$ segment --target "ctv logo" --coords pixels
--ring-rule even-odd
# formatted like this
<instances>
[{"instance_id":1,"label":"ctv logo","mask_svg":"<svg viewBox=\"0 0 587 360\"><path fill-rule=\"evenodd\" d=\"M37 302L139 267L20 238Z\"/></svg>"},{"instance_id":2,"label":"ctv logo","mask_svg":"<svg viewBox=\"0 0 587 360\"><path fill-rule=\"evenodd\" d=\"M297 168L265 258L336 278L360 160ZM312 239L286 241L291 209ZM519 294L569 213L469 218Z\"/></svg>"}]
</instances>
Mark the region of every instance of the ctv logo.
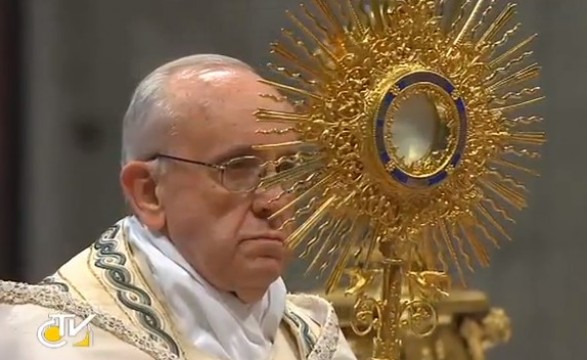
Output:
<instances>
[{"instance_id":1,"label":"ctv logo","mask_svg":"<svg viewBox=\"0 0 587 360\"><path fill-rule=\"evenodd\" d=\"M55 315L49 315L49 320L41 325L38 329L37 333L37 337L41 344L46 347L56 349L65 346L68 342L65 338L73 341L73 347L90 347L92 344L92 331L89 324L95 315L89 316L78 324L76 324L76 316L69 314L57 314Z\"/></svg>"}]
</instances>

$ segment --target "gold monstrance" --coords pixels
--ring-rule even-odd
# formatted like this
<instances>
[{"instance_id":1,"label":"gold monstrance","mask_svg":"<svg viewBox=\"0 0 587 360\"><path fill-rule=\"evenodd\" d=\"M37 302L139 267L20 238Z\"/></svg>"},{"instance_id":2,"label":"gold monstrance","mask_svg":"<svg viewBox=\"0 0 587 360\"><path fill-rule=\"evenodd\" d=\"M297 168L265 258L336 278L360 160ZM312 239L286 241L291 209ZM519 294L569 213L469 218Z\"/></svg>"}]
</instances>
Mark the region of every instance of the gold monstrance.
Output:
<instances>
[{"instance_id":1,"label":"gold monstrance","mask_svg":"<svg viewBox=\"0 0 587 360\"><path fill-rule=\"evenodd\" d=\"M346 292L355 296L353 328L359 334L375 333L372 359L400 360L401 333L406 331L423 336L433 331L436 319L434 300L446 293L451 269L462 278L464 266L472 270L472 256L484 267L489 263L486 241L498 245L497 237L509 238L503 223L512 220L507 211L526 207L525 188L518 179L525 174L536 174L522 163L539 155L528 147L544 144L545 134L529 130L542 119L525 113L528 107L542 98L533 83L539 73L538 65L528 61L532 53L527 49L534 37L514 40L520 24L510 25L517 6L499 1L383 0L315 0L312 8L302 5L299 15L288 13L297 31L282 30L286 41L271 45L277 61L270 66L283 80L265 81L288 95L282 99L271 97L276 101L289 101L296 105L292 113L259 108L258 121L287 123L290 127L265 133L298 133L299 141L261 146L257 149L296 148L296 155L279 158L274 165L295 164L280 172L265 177L261 184L266 187L281 185L293 200L274 216L296 212L284 225L296 227L286 242L292 250L304 246L302 256L312 257L310 269L330 272L325 288L328 293L341 284L344 273L351 276ZM367 294L366 288L377 276L382 287L380 299Z\"/></svg>"}]
</instances>

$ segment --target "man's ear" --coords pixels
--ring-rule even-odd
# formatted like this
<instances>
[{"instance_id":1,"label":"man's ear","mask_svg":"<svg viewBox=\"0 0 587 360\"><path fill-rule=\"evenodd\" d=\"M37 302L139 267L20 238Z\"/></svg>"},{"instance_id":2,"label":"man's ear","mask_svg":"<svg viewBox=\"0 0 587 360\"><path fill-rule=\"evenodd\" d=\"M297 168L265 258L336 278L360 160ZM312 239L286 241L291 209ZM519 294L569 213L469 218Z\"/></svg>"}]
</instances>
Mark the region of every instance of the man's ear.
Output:
<instances>
[{"instance_id":1,"label":"man's ear","mask_svg":"<svg viewBox=\"0 0 587 360\"><path fill-rule=\"evenodd\" d=\"M147 162L133 161L125 164L120 173L120 182L125 196L133 212L145 226L155 231L159 231L164 227L165 223L164 209L160 200L160 196L157 183L153 176L151 167Z\"/></svg>"}]
</instances>

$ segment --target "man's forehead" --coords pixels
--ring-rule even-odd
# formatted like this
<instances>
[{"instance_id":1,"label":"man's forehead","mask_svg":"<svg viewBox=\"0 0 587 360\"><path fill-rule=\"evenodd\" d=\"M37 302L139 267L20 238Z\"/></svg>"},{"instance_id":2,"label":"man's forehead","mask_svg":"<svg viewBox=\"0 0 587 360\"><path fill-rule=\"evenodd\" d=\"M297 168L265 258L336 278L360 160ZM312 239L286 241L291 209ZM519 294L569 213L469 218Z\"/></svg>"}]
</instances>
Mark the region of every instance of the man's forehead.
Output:
<instances>
[{"instance_id":1,"label":"man's forehead","mask_svg":"<svg viewBox=\"0 0 587 360\"><path fill-rule=\"evenodd\" d=\"M262 151L254 149L258 145L263 145L281 143L296 141L298 137L296 133L281 130L287 130L287 124L267 123L257 120L255 116L251 114L250 118L235 118L221 126L219 121L208 133L200 133L201 137L207 137L202 141L213 142L214 146L210 147L209 151L215 153L214 157L218 156L222 158L221 160L227 160L234 157L248 155L258 155L263 157L272 158L297 151L296 146L274 147ZM270 133L274 130L280 130L275 133Z\"/></svg>"},{"instance_id":2,"label":"man's forehead","mask_svg":"<svg viewBox=\"0 0 587 360\"><path fill-rule=\"evenodd\" d=\"M209 150L216 153L222 150L227 156L252 154L254 145L295 140L295 134L263 134L260 132L275 129L282 130L292 125L288 124L258 121L255 113L259 108L290 112L294 111L294 107L286 101L275 101L282 98L276 90L269 85L261 83L261 78L252 73L235 75L233 70L220 70L199 75L211 83L216 83L214 87L195 92L195 96L189 101L182 115L183 120L177 129L179 133L185 132L187 140L204 151ZM223 81L230 77L232 81Z\"/></svg>"},{"instance_id":3,"label":"man's forehead","mask_svg":"<svg viewBox=\"0 0 587 360\"><path fill-rule=\"evenodd\" d=\"M283 99L275 89L270 86L260 82L261 78L253 77L240 81L219 81L225 75L218 73L209 73L207 75L214 86L206 86L201 83L197 84L179 86L175 87L173 97L180 101L177 105L182 108L193 118L198 116L197 112L202 112L214 118L223 119L229 119L237 114L242 118L252 117L259 108L282 111L293 112L295 107Z\"/></svg>"}]
</instances>

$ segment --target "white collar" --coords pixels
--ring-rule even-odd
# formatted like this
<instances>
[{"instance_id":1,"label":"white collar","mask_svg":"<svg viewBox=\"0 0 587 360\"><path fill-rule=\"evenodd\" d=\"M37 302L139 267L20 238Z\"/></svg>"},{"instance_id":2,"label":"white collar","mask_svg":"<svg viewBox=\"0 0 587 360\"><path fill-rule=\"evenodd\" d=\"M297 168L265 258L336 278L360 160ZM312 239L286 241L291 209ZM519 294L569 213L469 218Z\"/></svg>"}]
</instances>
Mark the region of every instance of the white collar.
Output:
<instances>
[{"instance_id":1,"label":"white collar","mask_svg":"<svg viewBox=\"0 0 587 360\"><path fill-rule=\"evenodd\" d=\"M269 359L272 345L285 310L286 288L281 278L272 283L262 300L254 304L246 305L232 295L216 290L194 270L165 236L152 233L134 217L127 217L123 221L128 234L129 242L144 255L152 268L155 281L161 290L180 328L195 347L223 359L230 360Z\"/></svg>"}]
</instances>

